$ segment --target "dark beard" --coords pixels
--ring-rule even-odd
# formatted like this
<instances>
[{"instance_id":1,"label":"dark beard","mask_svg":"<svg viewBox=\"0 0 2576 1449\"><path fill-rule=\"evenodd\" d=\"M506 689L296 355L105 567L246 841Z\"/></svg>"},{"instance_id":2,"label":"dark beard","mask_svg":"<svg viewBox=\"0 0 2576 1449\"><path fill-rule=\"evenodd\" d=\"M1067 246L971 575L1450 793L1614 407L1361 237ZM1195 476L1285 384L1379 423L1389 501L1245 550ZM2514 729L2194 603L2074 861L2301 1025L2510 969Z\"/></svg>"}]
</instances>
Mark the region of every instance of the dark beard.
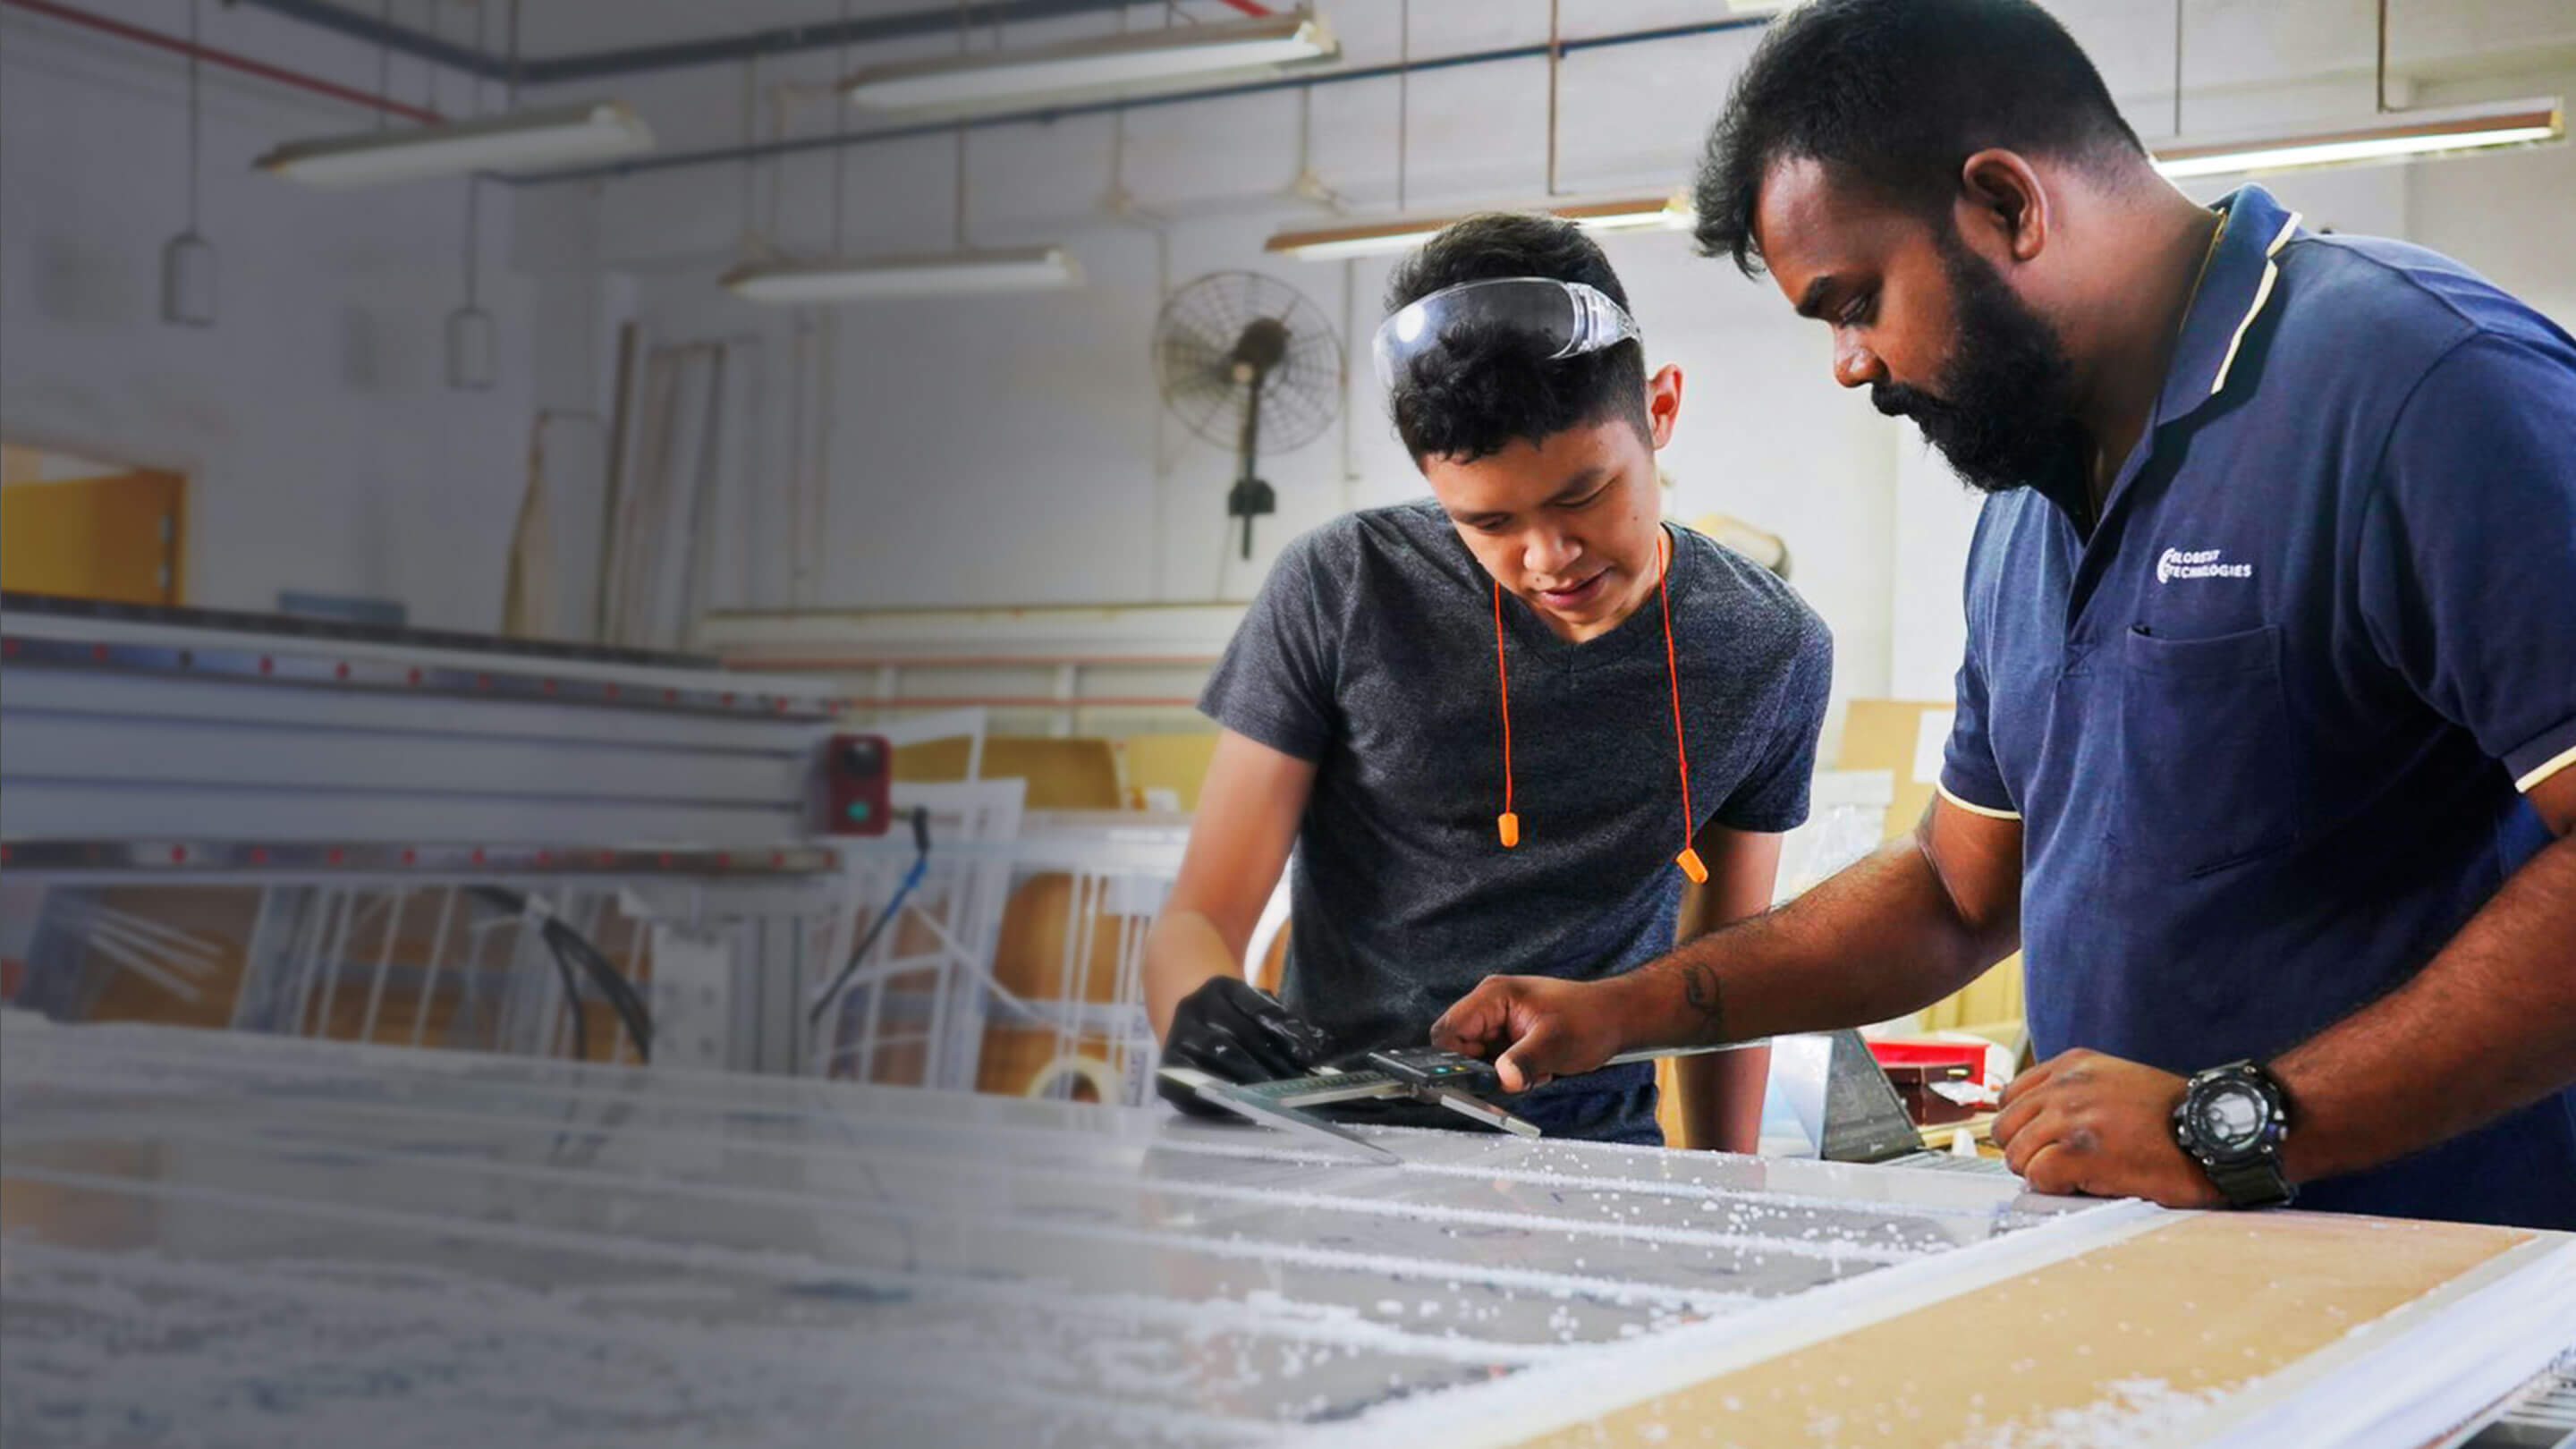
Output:
<instances>
[{"instance_id":1,"label":"dark beard","mask_svg":"<svg viewBox=\"0 0 2576 1449\"><path fill-rule=\"evenodd\" d=\"M2068 362L2056 331L2018 298L1989 263L1968 250L1952 235L1939 242L1952 295L1957 334L1951 353L1936 377L1937 394L1892 383L1873 384L1870 401L1884 415L1908 417L1969 487L1990 494L2032 484L2047 489L2083 475L2092 448L2067 399Z\"/></svg>"}]
</instances>

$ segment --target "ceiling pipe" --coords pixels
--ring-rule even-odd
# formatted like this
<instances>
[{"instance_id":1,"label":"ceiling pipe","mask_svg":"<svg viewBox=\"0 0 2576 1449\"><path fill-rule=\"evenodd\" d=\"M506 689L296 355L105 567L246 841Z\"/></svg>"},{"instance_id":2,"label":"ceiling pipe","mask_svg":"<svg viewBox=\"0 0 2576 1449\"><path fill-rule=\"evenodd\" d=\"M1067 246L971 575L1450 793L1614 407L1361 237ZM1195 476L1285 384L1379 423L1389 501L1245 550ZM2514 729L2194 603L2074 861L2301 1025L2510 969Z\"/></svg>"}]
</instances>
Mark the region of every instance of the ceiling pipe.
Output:
<instances>
[{"instance_id":1,"label":"ceiling pipe","mask_svg":"<svg viewBox=\"0 0 2576 1449\"><path fill-rule=\"evenodd\" d=\"M48 0L0 0L5 5L158 49L355 105L427 124L436 124L445 119L437 112L218 49Z\"/></svg>"},{"instance_id":2,"label":"ceiling pipe","mask_svg":"<svg viewBox=\"0 0 2576 1449\"><path fill-rule=\"evenodd\" d=\"M630 160L502 178L518 186L620 178L655 171L710 165L731 165L778 156L1007 126L1050 123L1080 117L1393 78L1408 69L1414 74L1549 57L1552 45L1543 43L1417 59L1409 63L1337 69L1274 79L879 128L862 131L664 154ZM1757 14L1561 41L1553 48L1562 55L1764 27L1773 17Z\"/></svg>"}]
</instances>

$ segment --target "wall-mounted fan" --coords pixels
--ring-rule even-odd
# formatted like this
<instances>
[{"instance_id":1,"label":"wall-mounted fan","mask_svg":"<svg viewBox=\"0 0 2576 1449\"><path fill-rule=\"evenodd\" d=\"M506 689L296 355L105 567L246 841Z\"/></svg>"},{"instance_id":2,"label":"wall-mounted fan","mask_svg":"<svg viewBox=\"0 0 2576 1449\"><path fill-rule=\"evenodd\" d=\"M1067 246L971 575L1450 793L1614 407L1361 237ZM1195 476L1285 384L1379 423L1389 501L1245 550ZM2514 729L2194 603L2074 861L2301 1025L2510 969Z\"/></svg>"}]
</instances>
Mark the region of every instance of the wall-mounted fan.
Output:
<instances>
[{"instance_id":1,"label":"wall-mounted fan","mask_svg":"<svg viewBox=\"0 0 2576 1449\"><path fill-rule=\"evenodd\" d=\"M1204 276L1175 291L1162 308L1155 331L1156 370L1164 401L1193 433L1212 443L1237 449L1239 474L1228 495L1227 516L1243 520L1242 558L1250 559L1253 519L1276 510L1276 494L1256 472L1259 453L1293 450L1319 438L1338 414L1344 383L1342 344L1316 305L1276 278L1246 271L1226 271Z\"/></svg>"}]
</instances>

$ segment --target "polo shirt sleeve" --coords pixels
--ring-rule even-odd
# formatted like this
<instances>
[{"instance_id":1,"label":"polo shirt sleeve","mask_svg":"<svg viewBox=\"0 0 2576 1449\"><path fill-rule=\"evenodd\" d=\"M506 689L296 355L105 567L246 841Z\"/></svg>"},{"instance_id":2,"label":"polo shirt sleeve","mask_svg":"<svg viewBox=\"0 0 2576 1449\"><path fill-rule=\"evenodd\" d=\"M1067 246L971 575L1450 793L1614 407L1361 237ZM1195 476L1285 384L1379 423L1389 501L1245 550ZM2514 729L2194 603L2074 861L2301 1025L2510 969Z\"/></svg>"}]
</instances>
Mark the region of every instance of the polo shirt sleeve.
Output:
<instances>
[{"instance_id":1,"label":"polo shirt sleeve","mask_svg":"<svg viewBox=\"0 0 2576 1449\"><path fill-rule=\"evenodd\" d=\"M1712 815L1716 822L1732 829L1757 833L1780 833L1793 829L1808 819L1819 740L1832 683L1833 649L1830 631L1810 610L1798 605L1797 649L1774 697L1769 736L1761 760Z\"/></svg>"},{"instance_id":2,"label":"polo shirt sleeve","mask_svg":"<svg viewBox=\"0 0 2576 1449\"><path fill-rule=\"evenodd\" d=\"M1987 734L1989 717L1986 684L1972 640L1954 681L1955 715L1936 789L1953 802L1977 814L1994 818L2019 819L2019 813L2006 789Z\"/></svg>"},{"instance_id":3,"label":"polo shirt sleeve","mask_svg":"<svg viewBox=\"0 0 2576 1449\"><path fill-rule=\"evenodd\" d=\"M2563 336L2533 341L2479 332L2455 347L2418 382L2392 425L2361 531L2358 585L2360 616L2379 653L2433 709L2467 730L2525 792L2576 762L2576 347Z\"/></svg>"},{"instance_id":4,"label":"polo shirt sleeve","mask_svg":"<svg viewBox=\"0 0 2576 1449\"><path fill-rule=\"evenodd\" d=\"M1309 764L1320 761L1333 732L1336 715L1331 662L1336 652L1314 534L1297 538L1282 550L1200 694L1198 709L1219 724Z\"/></svg>"},{"instance_id":5,"label":"polo shirt sleeve","mask_svg":"<svg viewBox=\"0 0 2576 1449\"><path fill-rule=\"evenodd\" d=\"M1987 682L1981 658L1979 612L1976 605L1977 565L1993 515L1991 500L1979 519L1965 574L1963 596L1968 638L1954 683L1955 715L1936 789L1956 805L1992 818L2019 819L2019 812L2005 784L1988 735L1991 720Z\"/></svg>"}]
</instances>

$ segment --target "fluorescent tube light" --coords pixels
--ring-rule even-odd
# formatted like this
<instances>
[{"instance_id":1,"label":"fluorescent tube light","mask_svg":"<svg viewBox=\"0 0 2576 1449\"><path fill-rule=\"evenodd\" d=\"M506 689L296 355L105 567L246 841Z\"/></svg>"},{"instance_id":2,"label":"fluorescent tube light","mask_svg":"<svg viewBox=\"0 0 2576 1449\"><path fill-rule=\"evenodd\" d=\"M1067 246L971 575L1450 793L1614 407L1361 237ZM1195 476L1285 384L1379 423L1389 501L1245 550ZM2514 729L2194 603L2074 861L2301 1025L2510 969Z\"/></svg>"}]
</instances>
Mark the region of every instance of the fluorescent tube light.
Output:
<instances>
[{"instance_id":1,"label":"fluorescent tube light","mask_svg":"<svg viewBox=\"0 0 2576 1449\"><path fill-rule=\"evenodd\" d=\"M1461 217L1400 219L1355 226L1289 231L1276 234L1265 243L1265 251L1314 261L1403 252L1418 246ZM1537 208L1595 232L1659 229L1688 230L1696 217L1681 193L1671 195Z\"/></svg>"},{"instance_id":2,"label":"fluorescent tube light","mask_svg":"<svg viewBox=\"0 0 2576 1449\"><path fill-rule=\"evenodd\" d=\"M843 81L841 88L851 103L874 110L968 109L1250 71L1271 71L1322 63L1339 57L1339 45L1322 21L1303 9L1279 16L1206 24L1176 24L1157 30L1024 49L992 51L864 68Z\"/></svg>"},{"instance_id":3,"label":"fluorescent tube light","mask_svg":"<svg viewBox=\"0 0 2576 1449\"><path fill-rule=\"evenodd\" d=\"M2528 99L2458 108L2396 112L2375 117L2369 124L2300 134L2273 134L2212 143L2158 147L2154 152L2155 164L2169 179L2303 167L2337 165L2541 143L2565 138L2564 113L2558 97Z\"/></svg>"},{"instance_id":4,"label":"fluorescent tube light","mask_svg":"<svg viewBox=\"0 0 2576 1449\"><path fill-rule=\"evenodd\" d=\"M1272 236L1265 244L1266 252L1289 255L1305 260L1327 260L1402 252L1422 244L1457 218L1450 217L1385 223L1377 225L1283 232Z\"/></svg>"},{"instance_id":5,"label":"fluorescent tube light","mask_svg":"<svg viewBox=\"0 0 2576 1449\"><path fill-rule=\"evenodd\" d=\"M403 130L378 131L286 144L262 156L254 165L282 177L324 187L348 187L490 171L504 172L612 158L652 149L653 136L643 120L620 102L604 101Z\"/></svg>"},{"instance_id":6,"label":"fluorescent tube light","mask_svg":"<svg viewBox=\"0 0 2576 1449\"><path fill-rule=\"evenodd\" d=\"M1669 195L1563 206L1551 209L1554 215L1574 222L1587 231L1664 230L1690 230L1697 216L1685 192L1677 190Z\"/></svg>"},{"instance_id":7,"label":"fluorescent tube light","mask_svg":"<svg viewBox=\"0 0 2576 1449\"><path fill-rule=\"evenodd\" d=\"M778 304L832 303L870 299L1063 288L1079 284L1082 275L1078 263L1058 246L1011 250L976 251L934 255L814 262L744 264L724 274L721 284L747 300Z\"/></svg>"}]
</instances>

